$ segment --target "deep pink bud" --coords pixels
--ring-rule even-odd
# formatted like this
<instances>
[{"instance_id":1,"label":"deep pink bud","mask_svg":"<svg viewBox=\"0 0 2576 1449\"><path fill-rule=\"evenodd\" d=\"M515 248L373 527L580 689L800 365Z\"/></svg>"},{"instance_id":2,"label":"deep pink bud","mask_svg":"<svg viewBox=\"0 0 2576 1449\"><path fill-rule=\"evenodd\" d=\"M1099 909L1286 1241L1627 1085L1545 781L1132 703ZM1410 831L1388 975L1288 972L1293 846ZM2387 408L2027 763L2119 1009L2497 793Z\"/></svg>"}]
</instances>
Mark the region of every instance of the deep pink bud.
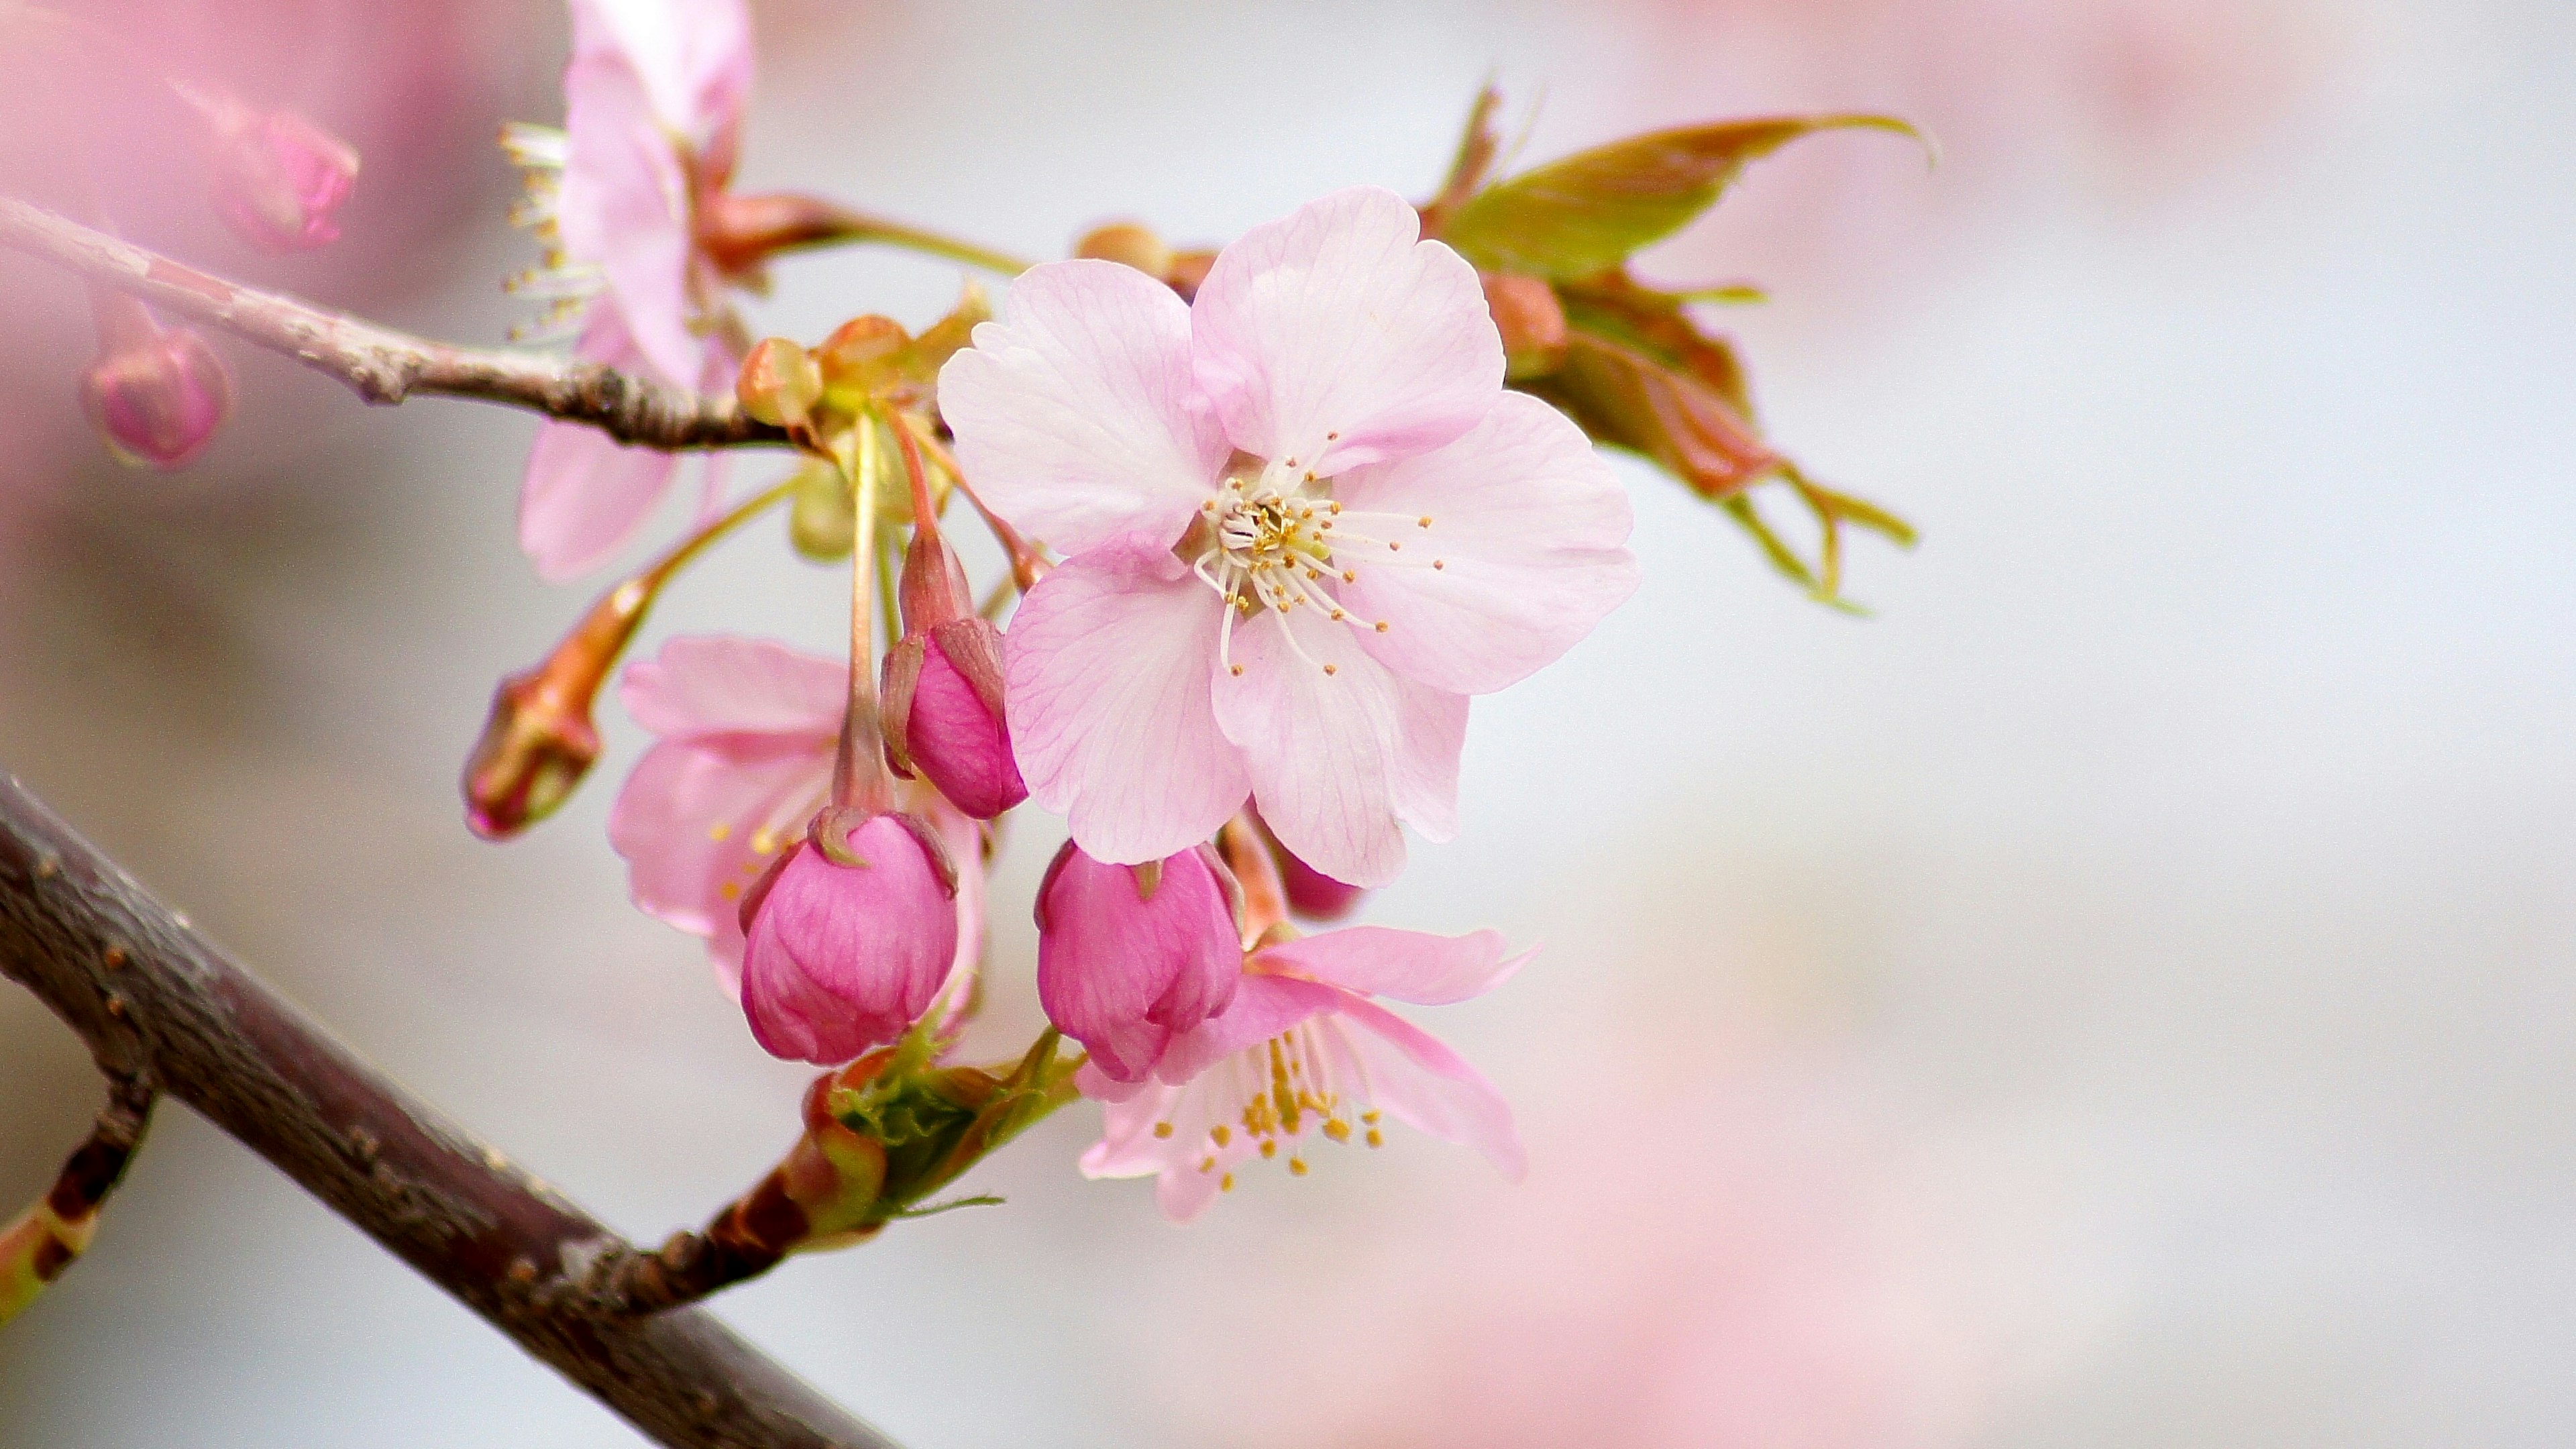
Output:
<instances>
[{"instance_id":1,"label":"deep pink bud","mask_svg":"<svg viewBox=\"0 0 2576 1449\"><path fill-rule=\"evenodd\" d=\"M243 239L267 252L284 253L313 249L336 240L340 234L334 214L350 194L360 163L356 152L339 139L292 111L260 112L229 96L191 95L213 130L213 202L222 219Z\"/></svg>"},{"instance_id":2,"label":"deep pink bud","mask_svg":"<svg viewBox=\"0 0 2576 1449\"><path fill-rule=\"evenodd\" d=\"M158 329L146 316L139 327L124 327L83 375L79 389L85 411L122 462L174 470L195 458L211 440L229 412L232 388L225 365L201 336L186 328Z\"/></svg>"},{"instance_id":3,"label":"deep pink bud","mask_svg":"<svg viewBox=\"0 0 2576 1449\"><path fill-rule=\"evenodd\" d=\"M756 1040L774 1056L831 1066L896 1039L932 1005L955 960L957 941L954 872L927 827L903 814L876 814L850 829L857 812L832 810L819 817L808 841L799 843L743 902L746 935L740 998Z\"/></svg>"},{"instance_id":4,"label":"deep pink bud","mask_svg":"<svg viewBox=\"0 0 2576 1449\"><path fill-rule=\"evenodd\" d=\"M960 812L988 820L1021 803L1029 793L1015 762L1003 702L1004 679L1000 631L975 610L962 567L937 530L926 488L916 490L916 530L906 557L900 591L904 635L885 658L881 688L889 757L898 771L927 778Z\"/></svg>"},{"instance_id":5,"label":"deep pink bud","mask_svg":"<svg viewBox=\"0 0 2576 1449\"><path fill-rule=\"evenodd\" d=\"M1232 877L1204 845L1140 866L1103 864L1068 842L1053 863L1038 892L1036 914L1040 931L1038 992L1050 1020L1089 1049L1093 1065L1119 1081L1142 1081L1173 1040L1229 1004L1244 964Z\"/></svg>"}]
</instances>

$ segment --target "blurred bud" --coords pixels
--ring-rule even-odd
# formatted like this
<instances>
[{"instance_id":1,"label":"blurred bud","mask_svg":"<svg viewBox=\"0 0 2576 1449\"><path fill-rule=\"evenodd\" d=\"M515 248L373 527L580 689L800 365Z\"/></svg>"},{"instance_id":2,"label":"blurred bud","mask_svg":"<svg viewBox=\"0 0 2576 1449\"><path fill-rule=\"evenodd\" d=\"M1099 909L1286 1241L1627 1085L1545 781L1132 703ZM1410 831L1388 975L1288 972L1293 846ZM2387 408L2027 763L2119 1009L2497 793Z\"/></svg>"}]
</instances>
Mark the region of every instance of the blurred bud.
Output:
<instances>
[{"instance_id":1,"label":"blurred bud","mask_svg":"<svg viewBox=\"0 0 2576 1449\"><path fill-rule=\"evenodd\" d=\"M261 112L232 96L179 88L212 129L213 203L225 223L251 245L275 254L315 249L339 238L336 212L349 196L361 163L357 153L343 141L293 111Z\"/></svg>"},{"instance_id":2,"label":"blurred bud","mask_svg":"<svg viewBox=\"0 0 2576 1449\"><path fill-rule=\"evenodd\" d=\"M1516 381L1553 372L1562 362L1567 348L1567 318L1553 287L1540 278L1520 274L1488 272L1481 275L1484 292L1503 344L1507 365L1506 380Z\"/></svg>"},{"instance_id":3,"label":"blurred bud","mask_svg":"<svg viewBox=\"0 0 2576 1449\"><path fill-rule=\"evenodd\" d=\"M855 543L854 497L848 481L836 464L818 460L808 463L794 478L790 501L789 531L791 542L801 555L817 562L831 562L847 558Z\"/></svg>"},{"instance_id":4,"label":"blurred bud","mask_svg":"<svg viewBox=\"0 0 2576 1449\"><path fill-rule=\"evenodd\" d=\"M1089 1049L1093 1064L1117 1081L1142 1082L1159 1062L1172 1040L1227 1007L1243 970L1243 955L1233 878L1206 845L1138 866L1103 864L1068 841L1050 866L1037 895L1035 914L1040 931L1038 991L1050 1020Z\"/></svg>"},{"instance_id":5,"label":"blurred bud","mask_svg":"<svg viewBox=\"0 0 2576 1449\"><path fill-rule=\"evenodd\" d=\"M737 398L747 414L769 425L793 429L804 427L823 392L822 374L814 359L799 345L788 339L773 337L758 342L744 362L737 379Z\"/></svg>"},{"instance_id":6,"label":"blurred bud","mask_svg":"<svg viewBox=\"0 0 2576 1449\"><path fill-rule=\"evenodd\" d=\"M693 546L692 540L604 593L551 653L534 668L504 679L497 688L484 731L470 753L462 779L469 829L487 841L507 840L557 810L579 784L601 751L592 715L596 697L655 598Z\"/></svg>"},{"instance_id":7,"label":"blurred bud","mask_svg":"<svg viewBox=\"0 0 2576 1449\"><path fill-rule=\"evenodd\" d=\"M904 404L924 385L913 364L913 339L907 330L891 318L867 314L844 323L813 351L824 385L835 407L855 413L863 400L874 399Z\"/></svg>"},{"instance_id":8,"label":"blurred bud","mask_svg":"<svg viewBox=\"0 0 2576 1449\"><path fill-rule=\"evenodd\" d=\"M756 1040L774 1056L823 1064L842 1062L899 1037L931 1006L954 964L958 937L954 871L931 829L912 816L835 808L817 817L808 836L744 898L740 915L747 936L740 998Z\"/></svg>"},{"instance_id":9,"label":"blurred bud","mask_svg":"<svg viewBox=\"0 0 2576 1449\"><path fill-rule=\"evenodd\" d=\"M1177 253L1172 257L1164 274L1164 280L1186 300L1192 300L1214 265L1216 254L1212 251L1190 251Z\"/></svg>"},{"instance_id":10,"label":"blurred bud","mask_svg":"<svg viewBox=\"0 0 2576 1449\"><path fill-rule=\"evenodd\" d=\"M1106 260L1127 265L1159 280L1167 277L1174 259L1173 250L1151 230L1135 223L1113 223L1092 231L1077 242L1074 253L1077 258Z\"/></svg>"},{"instance_id":11,"label":"blurred bud","mask_svg":"<svg viewBox=\"0 0 2576 1449\"><path fill-rule=\"evenodd\" d=\"M81 377L80 392L85 412L121 462L173 470L195 459L209 443L229 413L232 393L228 372L220 358L200 335L187 328L162 329L138 301L120 297L98 299L103 350Z\"/></svg>"}]
</instances>

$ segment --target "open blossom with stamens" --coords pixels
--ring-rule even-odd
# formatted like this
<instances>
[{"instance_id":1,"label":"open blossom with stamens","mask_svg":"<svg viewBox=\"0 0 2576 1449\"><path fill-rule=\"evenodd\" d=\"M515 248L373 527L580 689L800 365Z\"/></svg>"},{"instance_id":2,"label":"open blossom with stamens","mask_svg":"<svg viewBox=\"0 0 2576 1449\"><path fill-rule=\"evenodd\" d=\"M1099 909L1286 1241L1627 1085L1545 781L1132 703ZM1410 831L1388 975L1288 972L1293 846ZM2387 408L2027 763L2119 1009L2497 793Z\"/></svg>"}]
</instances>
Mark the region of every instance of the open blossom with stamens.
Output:
<instances>
[{"instance_id":1,"label":"open blossom with stamens","mask_svg":"<svg viewBox=\"0 0 2576 1449\"><path fill-rule=\"evenodd\" d=\"M846 697L845 665L771 642L727 637L681 637L668 641L657 656L629 667L620 694L631 715L661 739L638 763L613 808L609 828L612 845L629 863L631 892L641 910L702 938L728 992L739 995L745 944L740 902L785 851L804 847L807 824L828 802L833 757ZM956 949L944 991L950 1006L962 1006L984 935L980 828L924 785L905 785L897 798L903 809L931 823L956 873Z\"/></svg>"},{"instance_id":2,"label":"open blossom with stamens","mask_svg":"<svg viewBox=\"0 0 2576 1449\"><path fill-rule=\"evenodd\" d=\"M1086 259L1035 267L1012 283L1002 312L942 372L939 397L966 472L997 513L1070 557L1029 592L1006 636L1007 702L1020 769L1040 804L1066 814L1083 849L1108 863L1154 861L1206 838L1251 795L1284 846L1328 876L1360 887L1386 883L1402 869L1401 820L1435 841L1455 834L1456 771L1470 695L1502 689L1558 657L1635 589L1628 499L1579 428L1543 403L1503 389L1503 350L1473 268L1441 243L1421 241L1415 210L1390 191L1354 187L1248 233L1220 254L1190 304L1132 267Z\"/></svg>"},{"instance_id":3,"label":"open blossom with stamens","mask_svg":"<svg viewBox=\"0 0 2576 1449\"><path fill-rule=\"evenodd\" d=\"M697 214L731 176L752 70L750 27L743 0L572 0L574 52L565 76L566 126L560 134L522 125L505 131L504 145L531 176L529 200L519 216L548 242L547 266L516 281L517 289L551 300L553 323L581 326L575 356L703 392L729 390L746 344L724 298L725 270L701 239ZM672 453L620 445L593 427L550 420L541 426L523 487L520 542L550 582L587 572L625 543L669 488L679 462ZM712 508L721 485L711 464L707 493Z\"/></svg>"},{"instance_id":4,"label":"open blossom with stamens","mask_svg":"<svg viewBox=\"0 0 2576 1449\"><path fill-rule=\"evenodd\" d=\"M1526 1163L1508 1106L1488 1081L1437 1039L1376 1003L1377 995L1430 1006L1466 1000L1499 986L1533 954L1507 955L1501 935L1488 931L1455 938L1376 927L1356 927L1260 946L1247 956L1231 1002L1223 1012L1173 1040L1147 1083L1123 1084L1088 1064L1077 1080L1084 1093L1106 1102L1104 1136L1080 1161L1085 1174L1094 1178L1157 1175L1157 1203L1174 1221L1189 1221L1234 1184L1234 1171L1249 1159L1286 1157L1291 1174L1305 1175L1304 1151L1316 1140L1381 1146L1383 1117L1479 1150L1510 1180L1519 1181Z\"/></svg>"}]
</instances>

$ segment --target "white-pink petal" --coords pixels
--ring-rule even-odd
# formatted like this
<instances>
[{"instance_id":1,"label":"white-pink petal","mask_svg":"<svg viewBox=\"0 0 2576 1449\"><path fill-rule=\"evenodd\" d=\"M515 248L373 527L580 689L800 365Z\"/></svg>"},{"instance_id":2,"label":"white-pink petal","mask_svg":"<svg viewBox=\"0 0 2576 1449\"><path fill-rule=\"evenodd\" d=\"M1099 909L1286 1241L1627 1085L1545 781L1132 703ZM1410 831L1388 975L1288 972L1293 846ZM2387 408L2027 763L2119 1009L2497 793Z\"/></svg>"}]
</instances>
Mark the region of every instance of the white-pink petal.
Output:
<instances>
[{"instance_id":1,"label":"white-pink petal","mask_svg":"<svg viewBox=\"0 0 2576 1449\"><path fill-rule=\"evenodd\" d=\"M576 57L567 70L566 161L558 197L557 223L567 256L600 269L637 349L660 380L681 386L696 382L703 364L706 344L691 328L693 249L689 176L635 69L614 52ZM613 361L594 352L586 339L577 353L592 360Z\"/></svg>"},{"instance_id":2,"label":"white-pink petal","mask_svg":"<svg viewBox=\"0 0 2576 1449\"><path fill-rule=\"evenodd\" d=\"M587 425L548 420L540 426L523 485L519 524L520 542L542 580L560 583L594 570L630 541L671 485L679 463L675 455L646 448L626 447Z\"/></svg>"},{"instance_id":3,"label":"white-pink petal","mask_svg":"<svg viewBox=\"0 0 2576 1449\"><path fill-rule=\"evenodd\" d=\"M670 131L693 145L705 145L720 131L737 123L747 100L753 69L752 32L744 0L572 0L575 57L612 53L630 64L642 79L655 114Z\"/></svg>"},{"instance_id":4,"label":"white-pink petal","mask_svg":"<svg viewBox=\"0 0 2576 1449\"><path fill-rule=\"evenodd\" d=\"M1165 546L1131 534L1050 571L1024 598L1005 637L1006 699L1017 763L1034 799L1044 808L1067 816L1076 842L1095 859L1121 865L1157 860L1208 839L1242 803L1250 788L1240 755L1219 729L1210 698L1224 605Z\"/></svg>"},{"instance_id":5,"label":"white-pink petal","mask_svg":"<svg viewBox=\"0 0 2576 1449\"><path fill-rule=\"evenodd\" d=\"M1374 926L1357 926L1319 933L1263 948L1254 959L1264 969L1289 971L1365 995L1382 995L1422 1005L1449 1004L1479 996L1503 984L1535 955L1535 950L1511 955L1500 932L1484 930L1456 937Z\"/></svg>"},{"instance_id":6,"label":"white-pink petal","mask_svg":"<svg viewBox=\"0 0 2576 1449\"><path fill-rule=\"evenodd\" d=\"M697 741L664 741L647 752L631 773L612 810L608 829L611 845L629 864L630 895L639 908L667 925L706 938L711 958L728 992L738 989L744 937L738 921L738 901L782 850L798 842L805 821L824 798L830 770L830 747L798 746L778 737L733 736L742 747L725 751Z\"/></svg>"},{"instance_id":7,"label":"white-pink petal","mask_svg":"<svg viewBox=\"0 0 2576 1449\"><path fill-rule=\"evenodd\" d=\"M1116 534L1143 531L1168 546L1213 490L1229 449L1223 432L1198 398L1192 369L1190 311L1167 286L1131 268L1104 261L1078 260L1038 265L1011 282L999 318L976 328L973 347L951 358L939 378L939 408L955 433L958 458L984 501L1021 531L1068 555L1082 553Z\"/></svg>"},{"instance_id":8,"label":"white-pink petal","mask_svg":"<svg viewBox=\"0 0 2576 1449\"><path fill-rule=\"evenodd\" d=\"M1388 557L1366 548L1338 550L1336 560L1358 576L1339 590L1345 608L1391 627L1362 641L1377 658L1410 678L1457 694L1482 694L1505 688L1561 656L1634 592L1641 575L1625 544L1634 521L1627 492L1579 428L1543 401L1509 392L1475 430L1442 449L1351 472L1337 481L1335 495L1348 511L1384 516L1362 522L1401 537L1404 551Z\"/></svg>"},{"instance_id":9,"label":"white-pink petal","mask_svg":"<svg viewBox=\"0 0 2576 1449\"><path fill-rule=\"evenodd\" d=\"M1446 245L1419 240L1419 216L1408 202L1381 187L1354 187L1320 198L1279 221L1252 229L1220 253L1192 303L1196 369L1236 448L1269 460L1298 459L1297 467L1330 477L1348 468L1442 446L1480 422L1501 390L1505 365L1500 340L1474 269Z\"/></svg>"},{"instance_id":10,"label":"white-pink petal","mask_svg":"<svg viewBox=\"0 0 2576 1449\"><path fill-rule=\"evenodd\" d=\"M1436 1038L1373 1003L1346 997L1338 1013L1348 1041L1366 1075L1370 1102L1418 1131L1478 1149L1508 1181L1518 1182L1526 1175L1526 1156L1506 1101L1481 1074Z\"/></svg>"}]
</instances>

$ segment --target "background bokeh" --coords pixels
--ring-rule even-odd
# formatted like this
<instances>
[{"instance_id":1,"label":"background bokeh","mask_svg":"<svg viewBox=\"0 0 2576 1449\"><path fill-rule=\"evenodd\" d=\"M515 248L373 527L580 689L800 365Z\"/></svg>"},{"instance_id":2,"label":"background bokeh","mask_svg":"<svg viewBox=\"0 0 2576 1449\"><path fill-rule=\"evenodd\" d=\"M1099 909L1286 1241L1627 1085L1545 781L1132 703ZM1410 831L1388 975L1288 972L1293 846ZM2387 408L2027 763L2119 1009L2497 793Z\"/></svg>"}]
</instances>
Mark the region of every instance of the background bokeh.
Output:
<instances>
[{"instance_id":1,"label":"background bokeh","mask_svg":"<svg viewBox=\"0 0 2576 1449\"><path fill-rule=\"evenodd\" d=\"M1715 513L1633 465L1646 588L1565 663L1478 707L1465 764L1465 831L1372 903L1371 919L1547 943L1518 983L1435 1022L1517 1101L1533 1153L1526 1186L1420 1138L1247 1184L1191 1229L1160 1222L1144 1184L1086 1184L1071 1167L1097 1119L1073 1108L974 1180L1010 1205L928 1219L728 1294L728 1319L907 1443L1248 1446L2549 1446L2576 1437L2576 488L2576 14L2558 0L1713 0L965 3L765 0L748 182L805 186L1041 255L1113 215L1211 241L1355 180L1427 191L1474 85L1497 75L1536 159L1654 124L1781 108L1889 108L1942 136L1939 171L1884 136L1825 137L1756 169L1718 217L1651 260L1671 280L1760 279L1777 300L1736 314L1773 433L1817 472L1921 523L1918 553L1857 545L1858 621L1801 602ZM631 911L601 826L638 734L612 707L603 775L556 821L501 849L464 833L453 780L495 677L539 655L588 594L536 585L511 539L529 418L437 400L380 412L281 362L238 351L238 420L196 470L166 478L111 467L77 421L80 299L61 276L0 256L0 762L374 1060L637 1238L701 1219L784 1146L802 1074L760 1054L688 941ZM0 1440L14 1446L625 1446L635 1437L182 1108L170 1108L82 1265L0 1340ZM488 139L503 118L554 119L564 21L550 4L134 0L100 8L151 57L314 111L369 157L339 251L263 262L200 221L186 170L114 138L115 208L135 235L436 334L496 341L518 313L494 285L532 253L500 220L513 181ZM15 989L0 992L0 1203L40 1191L99 1097L77 1042ZM841 583L762 531L682 583L647 634L739 628L831 646ZM900 256L839 255L786 262L764 326L810 337L856 311L935 316L957 276ZM1010 840L995 914L998 1038L1030 1027L1028 895L1055 828L1032 818Z\"/></svg>"}]
</instances>

